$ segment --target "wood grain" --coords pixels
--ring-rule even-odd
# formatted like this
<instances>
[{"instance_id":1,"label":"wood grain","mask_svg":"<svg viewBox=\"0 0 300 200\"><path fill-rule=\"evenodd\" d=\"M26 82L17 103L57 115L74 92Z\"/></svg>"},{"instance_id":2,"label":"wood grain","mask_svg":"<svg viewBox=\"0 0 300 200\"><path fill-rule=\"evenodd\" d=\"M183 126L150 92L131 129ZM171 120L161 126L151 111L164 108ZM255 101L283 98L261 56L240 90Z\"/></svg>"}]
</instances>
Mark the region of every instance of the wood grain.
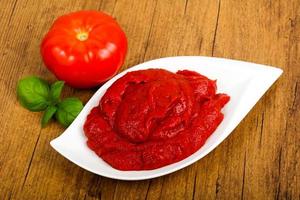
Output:
<instances>
[{"instance_id":1,"label":"wood grain","mask_svg":"<svg viewBox=\"0 0 300 200\"><path fill-rule=\"evenodd\" d=\"M0 107L1 111L0 120L0 199L300 199L300 54L300 0L285 1L253 0L244 1L240 0L152 0L96 0L45 0L41 1L29 0L2 0L0 7ZM50 147L49 142L64 130L58 124L52 123L44 129L40 128L41 114L29 112L20 106L16 98L16 83L21 77L32 74L40 76L50 81L54 81L55 77L49 73L42 63L39 51L40 41L55 18L65 13L82 9L102 10L114 16L125 30L129 41L129 49L126 61L122 70L144 61L160 57L182 55L200 55L230 58L277 66L284 70L284 74L272 87L230 136L216 149L203 159L188 167L172 174L151 180L135 182L118 181L94 175L80 168L63 158ZM75 90L67 86L63 91L65 96L74 95L86 102L96 90Z\"/></svg>"}]
</instances>

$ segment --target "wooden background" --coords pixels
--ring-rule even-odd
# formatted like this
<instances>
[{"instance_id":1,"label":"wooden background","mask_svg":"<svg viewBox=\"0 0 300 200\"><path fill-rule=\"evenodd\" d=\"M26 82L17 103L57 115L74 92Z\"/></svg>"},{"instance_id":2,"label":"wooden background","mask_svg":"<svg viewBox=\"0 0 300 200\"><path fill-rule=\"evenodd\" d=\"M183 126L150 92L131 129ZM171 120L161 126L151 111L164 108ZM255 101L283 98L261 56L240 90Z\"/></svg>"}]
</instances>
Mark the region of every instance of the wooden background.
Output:
<instances>
[{"instance_id":1,"label":"wooden background","mask_svg":"<svg viewBox=\"0 0 300 200\"><path fill-rule=\"evenodd\" d=\"M0 110L0 199L194 199L300 199L300 35L300 0L141 0L0 0ZM92 9L104 11L114 16L125 30L129 40L129 51L123 69L154 58L179 55L200 55L230 58L277 66L284 70L284 74L272 87L230 136L216 149L203 159L192 165L173 174L151 180L135 182L118 181L97 176L78 167L62 157L49 146L50 140L60 135L63 130L57 123L52 123L42 130L40 126L41 114L29 112L20 106L16 98L16 83L21 77L34 74L52 81L56 79L49 73L42 63L39 50L41 40L55 18L65 13L81 9ZM86 102L96 90L76 90L66 87L63 92L67 96L72 95L77 96Z\"/></svg>"}]
</instances>

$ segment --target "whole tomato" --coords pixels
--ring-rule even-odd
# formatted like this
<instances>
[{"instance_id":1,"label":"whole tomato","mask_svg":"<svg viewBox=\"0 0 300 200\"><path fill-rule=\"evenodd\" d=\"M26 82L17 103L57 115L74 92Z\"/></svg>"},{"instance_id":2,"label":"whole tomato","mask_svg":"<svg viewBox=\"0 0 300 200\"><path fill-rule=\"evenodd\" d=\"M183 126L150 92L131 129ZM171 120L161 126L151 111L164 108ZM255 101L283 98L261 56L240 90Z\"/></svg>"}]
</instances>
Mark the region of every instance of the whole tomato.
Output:
<instances>
[{"instance_id":1,"label":"whole tomato","mask_svg":"<svg viewBox=\"0 0 300 200\"><path fill-rule=\"evenodd\" d=\"M41 45L41 52L43 60L48 69L55 74L55 75L59 80L63 80L72 87L81 88L88 88L96 86L115 75L124 61L127 50L127 40L125 34L115 20L110 16L98 11L79 11L59 17L54 23L44 38Z\"/></svg>"}]
</instances>

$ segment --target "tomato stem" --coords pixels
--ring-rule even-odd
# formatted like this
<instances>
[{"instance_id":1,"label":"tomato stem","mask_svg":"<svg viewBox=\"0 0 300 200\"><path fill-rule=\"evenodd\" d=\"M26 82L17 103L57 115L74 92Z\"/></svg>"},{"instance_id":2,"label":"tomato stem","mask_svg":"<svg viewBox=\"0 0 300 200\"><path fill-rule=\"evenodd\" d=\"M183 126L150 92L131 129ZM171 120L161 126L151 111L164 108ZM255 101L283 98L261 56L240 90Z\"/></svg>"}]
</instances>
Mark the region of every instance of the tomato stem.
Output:
<instances>
[{"instance_id":1,"label":"tomato stem","mask_svg":"<svg viewBox=\"0 0 300 200\"><path fill-rule=\"evenodd\" d=\"M86 32L79 32L76 36L76 38L80 41L84 41L88 39L88 33Z\"/></svg>"}]
</instances>

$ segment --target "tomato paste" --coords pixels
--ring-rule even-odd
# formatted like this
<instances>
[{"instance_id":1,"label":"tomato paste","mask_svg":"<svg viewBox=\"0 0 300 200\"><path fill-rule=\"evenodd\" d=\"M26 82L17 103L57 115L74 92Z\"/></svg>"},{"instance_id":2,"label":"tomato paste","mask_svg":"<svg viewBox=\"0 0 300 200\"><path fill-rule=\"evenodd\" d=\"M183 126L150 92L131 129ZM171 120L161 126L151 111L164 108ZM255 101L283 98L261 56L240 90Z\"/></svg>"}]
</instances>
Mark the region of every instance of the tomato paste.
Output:
<instances>
[{"instance_id":1,"label":"tomato paste","mask_svg":"<svg viewBox=\"0 0 300 200\"><path fill-rule=\"evenodd\" d=\"M147 170L159 168L179 161L191 155L200 148L223 120L222 108L229 101L230 97L225 94L216 94L216 82L196 72L185 70L174 73L160 69L149 69L147 70L134 71L128 73L114 82L101 99L99 105L92 110L88 116L84 126L84 132L88 139L87 144L96 154L113 167L120 170Z\"/></svg>"}]
</instances>

